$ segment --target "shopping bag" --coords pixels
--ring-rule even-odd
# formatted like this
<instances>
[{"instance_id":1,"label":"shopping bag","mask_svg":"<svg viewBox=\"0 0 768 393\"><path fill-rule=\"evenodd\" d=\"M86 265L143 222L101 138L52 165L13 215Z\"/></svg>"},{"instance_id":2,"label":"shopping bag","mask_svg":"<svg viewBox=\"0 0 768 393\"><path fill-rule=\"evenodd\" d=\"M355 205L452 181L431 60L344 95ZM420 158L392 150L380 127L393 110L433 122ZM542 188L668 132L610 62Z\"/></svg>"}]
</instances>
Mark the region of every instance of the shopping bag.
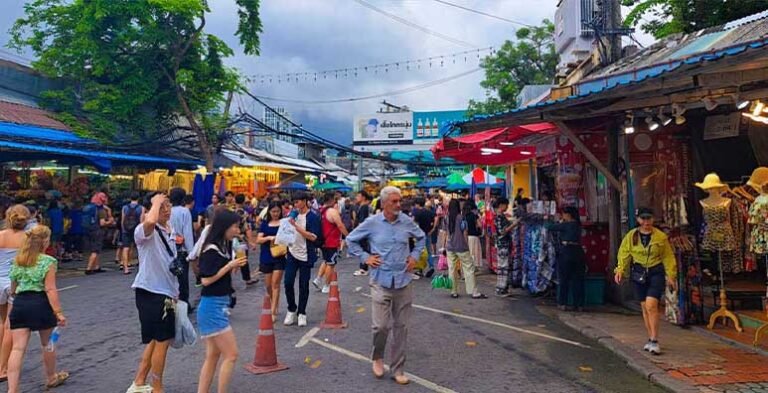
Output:
<instances>
[{"instance_id":1,"label":"shopping bag","mask_svg":"<svg viewBox=\"0 0 768 393\"><path fill-rule=\"evenodd\" d=\"M447 257L444 253L439 256L439 257L437 266L438 270L443 271L448 270L448 262Z\"/></svg>"},{"instance_id":2,"label":"shopping bag","mask_svg":"<svg viewBox=\"0 0 768 393\"><path fill-rule=\"evenodd\" d=\"M188 304L183 301L178 301L176 304L175 317L175 336L171 343L171 346L176 349L182 348L186 345L190 346L195 344L197 340L197 334L194 327L188 317Z\"/></svg>"},{"instance_id":3,"label":"shopping bag","mask_svg":"<svg viewBox=\"0 0 768 393\"><path fill-rule=\"evenodd\" d=\"M427 268L428 262L429 254L425 248L420 255L419 259L416 264L415 267L416 270L424 270Z\"/></svg>"},{"instance_id":4,"label":"shopping bag","mask_svg":"<svg viewBox=\"0 0 768 393\"><path fill-rule=\"evenodd\" d=\"M295 228L290 222L288 218L280 219L280 224L275 238L274 243L278 245L283 245L287 246L293 244L296 240L297 233Z\"/></svg>"}]
</instances>

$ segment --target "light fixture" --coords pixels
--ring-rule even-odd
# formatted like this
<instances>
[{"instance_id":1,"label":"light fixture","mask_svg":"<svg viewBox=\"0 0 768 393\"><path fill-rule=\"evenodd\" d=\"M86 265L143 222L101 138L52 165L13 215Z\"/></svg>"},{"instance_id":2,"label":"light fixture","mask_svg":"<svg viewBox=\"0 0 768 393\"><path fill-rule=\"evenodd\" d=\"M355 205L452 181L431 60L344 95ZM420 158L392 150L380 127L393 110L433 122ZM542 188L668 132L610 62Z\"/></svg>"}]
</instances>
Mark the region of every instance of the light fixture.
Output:
<instances>
[{"instance_id":1,"label":"light fixture","mask_svg":"<svg viewBox=\"0 0 768 393\"><path fill-rule=\"evenodd\" d=\"M631 112L627 112L627 116L624 122L624 133L628 135L631 134L635 133L634 121L634 117Z\"/></svg>"},{"instance_id":2,"label":"light fixture","mask_svg":"<svg viewBox=\"0 0 768 393\"><path fill-rule=\"evenodd\" d=\"M493 153L499 154L497 153L502 153L502 151L501 149L489 148L481 148L481 151L484 153L495 154Z\"/></svg>"},{"instance_id":3,"label":"light fixture","mask_svg":"<svg viewBox=\"0 0 768 393\"><path fill-rule=\"evenodd\" d=\"M672 121L672 118L663 113L663 108L660 108L659 111L658 116L657 116L662 125L665 126L669 125Z\"/></svg>"},{"instance_id":4,"label":"light fixture","mask_svg":"<svg viewBox=\"0 0 768 393\"><path fill-rule=\"evenodd\" d=\"M702 101L707 111L711 111L715 109L719 104L717 101L709 97L706 97L702 99Z\"/></svg>"},{"instance_id":5,"label":"light fixture","mask_svg":"<svg viewBox=\"0 0 768 393\"><path fill-rule=\"evenodd\" d=\"M507 146L512 146L516 143L512 142L500 142L500 145Z\"/></svg>"},{"instance_id":6,"label":"light fixture","mask_svg":"<svg viewBox=\"0 0 768 393\"><path fill-rule=\"evenodd\" d=\"M752 110L752 114L753 116L757 116L761 115L764 110L765 106L763 102L758 100L753 106Z\"/></svg>"},{"instance_id":7,"label":"light fixture","mask_svg":"<svg viewBox=\"0 0 768 393\"><path fill-rule=\"evenodd\" d=\"M660 125L659 124L659 123L654 120L652 115L650 115L645 118L645 121L648 127L649 131L654 131L658 129Z\"/></svg>"},{"instance_id":8,"label":"light fixture","mask_svg":"<svg viewBox=\"0 0 768 393\"><path fill-rule=\"evenodd\" d=\"M523 155L532 155L533 153L529 151L521 151L520 154Z\"/></svg>"},{"instance_id":9,"label":"light fixture","mask_svg":"<svg viewBox=\"0 0 768 393\"><path fill-rule=\"evenodd\" d=\"M733 99L734 97L734 102L738 110L742 110L746 108L750 105L750 101L741 99L739 95L738 94L734 94Z\"/></svg>"},{"instance_id":10,"label":"light fixture","mask_svg":"<svg viewBox=\"0 0 768 393\"><path fill-rule=\"evenodd\" d=\"M675 124L677 125L681 125L685 123L687 119L682 115L686 112L687 108L684 104L682 104L676 103L672 105L672 112L673 116L675 119Z\"/></svg>"},{"instance_id":11,"label":"light fixture","mask_svg":"<svg viewBox=\"0 0 768 393\"><path fill-rule=\"evenodd\" d=\"M490 152L486 152L484 151L480 153L482 154L480 155L484 156L488 156L494 154Z\"/></svg>"}]
</instances>

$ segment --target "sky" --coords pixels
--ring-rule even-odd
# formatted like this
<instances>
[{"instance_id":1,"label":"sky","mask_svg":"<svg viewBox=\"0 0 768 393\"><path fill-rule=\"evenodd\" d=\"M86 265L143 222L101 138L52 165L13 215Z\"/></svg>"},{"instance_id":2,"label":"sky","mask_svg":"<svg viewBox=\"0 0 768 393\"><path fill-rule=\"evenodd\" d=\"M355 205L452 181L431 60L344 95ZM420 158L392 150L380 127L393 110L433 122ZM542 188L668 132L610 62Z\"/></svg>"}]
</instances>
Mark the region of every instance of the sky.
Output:
<instances>
[{"instance_id":1,"label":"sky","mask_svg":"<svg viewBox=\"0 0 768 393\"><path fill-rule=\"evenodd\" d=\"M477 48L498 47L507 39L513 39L518 25L461 10L433 0L261 0L261 15L264 31L261 37L261 54L257 57L244 55L234 34L237 27L235 0L209 0L212 12L208 17L206 31L223 38L237 54L226 62L252 78L247 88L255 95L289 100L316 101L354 98L393 92L446 79L475 70L479 65L478 53L456 56L445 56L442 68L436 59L430 68L426 61L419 67L393 67L386 72L358 71L358 75L322 78L287 82L257 76L298 72L312 74L325 70L350 68L448 55ZM486 92L479 85L484 73L479 71L433 86L414 89L409 93L359 101L329 104L289 103L269 100L269 105L285 107L295 121L307 129L342 144L351 145L354 115L377 112L382 99L397 105L406 105L415 111L466 109L469 99L484 99ZM530 25L538 25L545 18L553 20L557 0L450 0L449 2ZM7 32L15 19L23 15L24 0L3 0L4 12L0 14L0 46L8 42ZM233 107L261 117L263 109L247 97L236 97ZM364 2L445 37L445 39L391 19L364 6L359 1ZM650 37L639 34L636 38L645 45L653 41ZM0 54L7 58L7 50L3 48Z\"/></svg>"}]
</instances>

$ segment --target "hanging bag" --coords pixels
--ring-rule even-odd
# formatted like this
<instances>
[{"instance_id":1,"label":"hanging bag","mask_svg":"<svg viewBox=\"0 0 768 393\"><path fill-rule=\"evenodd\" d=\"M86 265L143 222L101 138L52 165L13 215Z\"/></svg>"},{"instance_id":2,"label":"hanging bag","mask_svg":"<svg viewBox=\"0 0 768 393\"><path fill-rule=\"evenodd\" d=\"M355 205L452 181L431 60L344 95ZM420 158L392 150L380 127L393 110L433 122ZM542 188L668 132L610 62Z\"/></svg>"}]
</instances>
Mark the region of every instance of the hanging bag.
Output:
<instances>
[{"instance_id":1,"label":"hanging bag","mask_svg":"<svg viewBox=\"0 0 768 393\"><path fill-rule=\"evenodd\" d=\"M291 225L289 219L285 218L280 220L280 225L274 241L275 244L287 246L293 244L296 240L297 232L295 228Z\"/></svg>"},{"instance_id":2,"label":"hanging bag","mask_svg":"<svg viewBox=\"0 0 768 393\"><path fill-rule=\"evenodd\" d=\"M443 271L448 270L448 264L447 255L444 254L446 253L442 253L439 257L437 266L438 270Z\"/></svg>"},{"instance_id":3,"label":"hanging bag","mask_svg":"<svg viewBox=\"0 0 768 393\"><path fill-rule=\"evenodd\" d=\"M286 245L278 244L277 245L273 239L270 244L270 253L273 258L281 258L287 255L288 251L288 249Z\"/></svg>"}]
</instances>

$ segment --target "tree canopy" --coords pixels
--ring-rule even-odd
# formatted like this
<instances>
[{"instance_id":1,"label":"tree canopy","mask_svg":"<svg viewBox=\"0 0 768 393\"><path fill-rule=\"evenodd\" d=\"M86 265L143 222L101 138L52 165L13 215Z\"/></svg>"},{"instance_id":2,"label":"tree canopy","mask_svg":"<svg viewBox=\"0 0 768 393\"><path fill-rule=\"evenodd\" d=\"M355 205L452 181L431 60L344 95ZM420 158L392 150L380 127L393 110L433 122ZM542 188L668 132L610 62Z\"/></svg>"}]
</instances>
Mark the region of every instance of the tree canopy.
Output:
<instances>
[{"instance_id":1,"label":"tree canopy","mask_svg":"<svg viewBox=\"0 0 768 393\"><path fill-rule=\"evenodd\" d=\"M25 16L17 20L11 29L9 46L16 49L31 48L37 57L32 66L47 76L67 79L71 82L65 90L45 92L43 105L61 114L62 119L79 131L104 140L145 141L181 124L182 116L197 139L203 157L211 169L223 122L220 109L228 92L241 89L241 78L238 71L223 64L224 59L233 55L233 51L221 38L205 32L206 16L210 11L207 0L120 0L100 1L78 0L33 0L25 5ZM236 33L245 54L258 55L262 28L259 12L259 0L237 0L239 25Z\"/></svg>"},{"instance_id":2,"label":"tree canopy","mask_svg":"<svg viewBox=\"0 0 768 393\"><path fill-rule=\"evenodd\" d=\"M553 40L554 24L545 18L540 26L529 28L521 28L516 31L516 42L507 40L496 53L484 59L481 66L485 71L485 78L480 85L487 90L487 96L485 101L470 100L468 111L470 115L481 114L491 114L517 107L516 98L524 86L536 84L552 84L555 75L558 59Z\"/></svg>"},{"instance_id":3,"label":"tree canopy","mask_svg":"<svg viewBox=\"0 0 768 393\"><path fill-rule=\"evenodd\" d=\"M630 27L640 26L641 30L653 35L656 39L677 33L691 33L705 28L717 26L768 9L768 0L623 0L621 4L632 8L626 17L624 22L625 26Z\"/></svg>"}]
</instances>

